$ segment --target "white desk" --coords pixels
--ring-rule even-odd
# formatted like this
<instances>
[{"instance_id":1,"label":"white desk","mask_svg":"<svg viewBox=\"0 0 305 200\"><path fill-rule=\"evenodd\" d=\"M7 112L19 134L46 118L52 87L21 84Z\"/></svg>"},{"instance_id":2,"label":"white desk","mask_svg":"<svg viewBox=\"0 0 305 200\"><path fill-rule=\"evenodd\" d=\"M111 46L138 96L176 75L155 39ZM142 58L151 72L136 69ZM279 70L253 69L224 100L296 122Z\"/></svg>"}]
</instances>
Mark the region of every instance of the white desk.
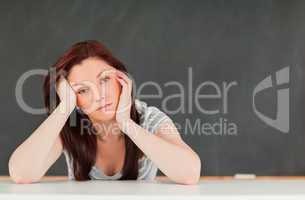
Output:
<instances>
[{"instance_id":1,"label":"white desk","mask_svg":"<svg viewBox=\"0 0 305 200\"><path fill-rule=\"evenodd\" d=\"M165 179L157 180L149 182L145 181L102 181L98 180L83 182L60 180L43 180L39 183L27 184L15 184L11 181L2 179L0 182L0 199L10 200L19 199L25 200L60 199L82 200L109 199L116 199L120 200L127 199L164 199L168 200L173 199L181 199L185 200L194 199L214 200L218 199L235 200L256 199L260 200L265 199L273 199L277 200L282 199L305 199L305 179L268 179L246 180L222 179L202 179L198 185L185 185L175 184Z\"/></svg>"}]
</instances>

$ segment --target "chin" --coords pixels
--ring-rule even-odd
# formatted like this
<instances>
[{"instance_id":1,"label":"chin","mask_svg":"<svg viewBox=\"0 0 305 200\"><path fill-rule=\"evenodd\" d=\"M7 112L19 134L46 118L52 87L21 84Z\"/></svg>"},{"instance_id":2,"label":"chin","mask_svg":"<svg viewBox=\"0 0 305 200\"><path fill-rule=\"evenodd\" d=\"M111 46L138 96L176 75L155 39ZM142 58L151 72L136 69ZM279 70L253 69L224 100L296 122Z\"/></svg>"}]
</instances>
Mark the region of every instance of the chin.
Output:
<instances>
[{"instance_id":1,"label":"chin","mask_svg":"<svg viewBox=\"0 0 305 200\"><path fill-rule=\"evenodd\" d=\"M92 116L92 118L96 119L98 121L110 121L114 119L115 119L115 113L111 112L95 112Z\"/></svg>"}]
</instances>

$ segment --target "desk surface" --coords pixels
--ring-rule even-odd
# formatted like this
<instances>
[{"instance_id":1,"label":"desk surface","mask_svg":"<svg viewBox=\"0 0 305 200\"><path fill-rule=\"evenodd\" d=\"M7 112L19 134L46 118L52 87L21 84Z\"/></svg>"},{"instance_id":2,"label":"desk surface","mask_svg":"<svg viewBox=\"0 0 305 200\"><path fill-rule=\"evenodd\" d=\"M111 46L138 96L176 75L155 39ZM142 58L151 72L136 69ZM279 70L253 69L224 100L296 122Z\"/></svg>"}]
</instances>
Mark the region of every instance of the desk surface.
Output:
<instances>
[{"instance_id":1,"label":"desk surface","mask_svg":"<svg viewBox=\"0 0 305 200\"><path fill-rule=\"evenodd\" d=\"M231 177L202 177L198 185L186 185L176 184L170 181L166 178L159 177L153 181L110 181L92 180L83 182L73 181L68 181L66 177L44 177L39 183L27 184L15 184L7 177L0 177L0 199L42 199L79 199L100 199L104 197L108 199L144 199L170 199L231 199L290 199L305 199L305 177L259 177L253 180L236 180Z\"/></svg>"}]
</instances>

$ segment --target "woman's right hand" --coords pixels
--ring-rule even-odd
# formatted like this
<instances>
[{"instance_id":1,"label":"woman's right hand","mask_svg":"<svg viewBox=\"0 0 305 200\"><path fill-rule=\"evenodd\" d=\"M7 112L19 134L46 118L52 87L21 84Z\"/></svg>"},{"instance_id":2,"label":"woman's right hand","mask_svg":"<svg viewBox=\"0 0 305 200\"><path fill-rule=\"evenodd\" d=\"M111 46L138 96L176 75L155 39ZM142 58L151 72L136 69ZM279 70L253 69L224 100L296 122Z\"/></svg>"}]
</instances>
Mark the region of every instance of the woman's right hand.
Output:
<instances>
[{"instance_id":1,"label":"woman's right hand","mask_svg":"<svg viewBox=\"0 0 305 200\"><path fill-rule=\"evenodd\" d=\"M74 91L68 82L65 77L61 76L57 82L56 85L56 91L61 101L62 104L63 102L63 106L65 109L69 109L67 111L71 113L74 109L76 105L76 95Z\"/></svg>"}]
</instances>

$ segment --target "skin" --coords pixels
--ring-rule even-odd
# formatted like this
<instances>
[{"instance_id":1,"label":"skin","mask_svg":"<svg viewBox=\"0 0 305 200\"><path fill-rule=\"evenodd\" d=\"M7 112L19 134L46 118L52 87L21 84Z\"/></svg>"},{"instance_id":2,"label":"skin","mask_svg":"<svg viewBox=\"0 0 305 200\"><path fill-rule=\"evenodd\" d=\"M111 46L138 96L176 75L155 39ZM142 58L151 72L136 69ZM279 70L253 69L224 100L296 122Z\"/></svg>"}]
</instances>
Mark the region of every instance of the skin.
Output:
<instances>
[{"instance_id":1,"label":"skin","mask_svg":"<svg viewBox=\"0 0 305 200\"><path fill-rule=\"evenodd\" d=\"M99 133L105 134L105 140L114 136L107 133L119 133L121 129L116 129L116 132L110 131L107 132L105 131L111 128L117 127L116 112L118 108L122 87L120 83L120 77L115 73L120 72L102 60L95 58L88 58L78 65L73 66L72 70L70 71L67 79L69 83L74 91L76 95L76 103L79 108L86 114L87 114L92 123L94 123L99 130ZM100 106L104 106L110 103L112 104L101 110L97 110Z\"/></svg>"},{"instance_id":2,"label":"skin","mask_svg":"<svg viewBox=\"0 0 305 200\"><path fill-rule=\"evenodd\" d=\"M57 159L59 158L63 151L63 147L59 136L60 132L76 105L88 115L93 124L96 124L98 137L98 143L97 156L95 165L102 170L105 174L110 175L122 170L125 152L124 139L121 134L126 134L143 152L147 157L155 163L158 167L168 178L177 183L186 184L197 184L200 177L201 163L199 156L182 139L178 131L172 121L163 121L154 134L135 123L130 117L132 80L126 74L115 69L102 60L94 58L88 58L78 65L73 66L69 74L67 79L61 77L57 84L56 89L61 101L58 106L38 128L14 151L9 160L8 164L10 176L15 183L29 183L38 182ZM96 76L101 72L112 74L108 82L101 82L101 78ZM79 93L80 85L76 87L76 83L83 84L81 87L89 89L85 96L83 92ZM107 103L112 103L112 105L101 110L96 110Z\"/></svg>"},{"instance_id":3,"label":"skin","mask_svg":"<svg viewBox=\"0 0 305 200\"><path fill-rule=\"evenodd\" d=\"M121 73L101 59L93 58L89 58L77 65L73 66L72 70L69 72L68 81L76 95L77 106L85 113L86 113L98 132L94 134L98 135L98 148L96 162L95 166L103 170L104 173L108 175L112 175L123 168L125 152L125 145L120 126L121 122L125 119L125 111L121 114L119 110L123 110L128 107L124 104L125 100L120 102L120 97L122 90L122 84L121 86L122 79L120 75L115 73ZM104 106L110 103L112 104L101 110L97 110L100 106ZM130 109L126 112L130 113Z\"/></svg>"},{"instance_id":4,"label":"skin","mask_svg":"<svg viewBox=\"0 0 305 200\"><path fill-rule=\"evenodd\" d=\"M98 142L98 148L103 154L98 152L97 165L102 169L111 175L122 169L123 165L124 152L124 142L114 135L119 135L117 131L121 130L130 137L133 141L151 160L157 164L160 170L173 180L180 183L193 184L199 180L201 164L199 157L181 138L179 133L172 122L164 122L158 129L156 134L152 134L134 122L130 117L131 96L132 82L130 78L125 74L117 70L113 73L107 73L114 75L108 80L107 84L99 85L100 81L95 77L102 72L116 70L101 59L90 58L83 61L81 64L74 67L69 76L69 81L77 95L77 103L88 115L92 121L101 125L105 123L110 134L106 134L105 129L100 129L100 132L103 136L103 142ZM91 92L87 91L86 95L77 94L80 88L76 88L73 84L86 81L92 83ZM114 103L108 108L100 112L96 110L100 102L103 105L110 102ZM180 163L188 163L188 165L184 165ZM163 152L161 155L159 152Z\"/></svg>"}]
</instances>

